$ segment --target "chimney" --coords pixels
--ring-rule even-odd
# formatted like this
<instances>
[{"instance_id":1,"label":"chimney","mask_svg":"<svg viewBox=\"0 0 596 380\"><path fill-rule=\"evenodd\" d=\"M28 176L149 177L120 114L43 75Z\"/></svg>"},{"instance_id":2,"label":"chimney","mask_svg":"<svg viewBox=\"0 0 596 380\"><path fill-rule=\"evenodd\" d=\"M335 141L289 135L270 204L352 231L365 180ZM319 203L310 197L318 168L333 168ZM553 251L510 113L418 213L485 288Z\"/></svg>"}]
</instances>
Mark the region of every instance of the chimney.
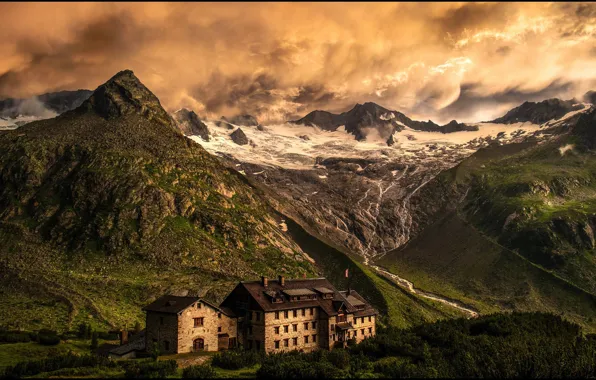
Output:
<instances>
[{"instance_id":1,"label":"chimney","mask_svg":"<svg viewBox=\"0 0 596 380\"><path fill-rule=\"evenodd\" d=\"M268 288L268 278L264 276L262 276L261 279L262 286L266 288L267 286Z\"/></svg>"},{"instance_id":2,"label":"chimney","mask_svg":"<svg viewBox=\"0 0 596 380\"><path fill-rule=\"evenodd\" d=\"M280 287L281 285L282 287L285 286L285 277L280 275L279 278Z\"/></svg>"},{"instance_id":3,"label":"chimney","mask_svg":"<svg viewBox=\"0 0 596 380\"><path fill-rule=\"evenodd\" d=\"M120 331L120 345L123 345L128 343L128 331L125 329L124 329Z\"/></svg>"}]
</instances>

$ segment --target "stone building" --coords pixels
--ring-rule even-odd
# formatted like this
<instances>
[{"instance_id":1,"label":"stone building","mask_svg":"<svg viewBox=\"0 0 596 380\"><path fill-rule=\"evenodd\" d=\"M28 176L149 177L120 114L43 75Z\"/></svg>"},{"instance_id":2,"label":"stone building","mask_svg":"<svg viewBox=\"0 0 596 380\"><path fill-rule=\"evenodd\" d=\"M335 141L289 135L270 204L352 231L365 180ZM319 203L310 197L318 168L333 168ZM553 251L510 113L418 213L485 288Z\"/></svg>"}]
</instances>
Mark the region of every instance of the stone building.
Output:
<instances>
[{"instance_id":1,"label":"stone building","mask_svg":"<svg viewBox=\"0 0 596 380\"><path fill-rule=\"evenodd\" d=\"M285 280L282 275L276 280L270 280L264 277L259 281L246 281L239 283L218 307L198 297L164 296L144 308L146 314L145 346L149 351L156 343L163 354L222 350L239 346L245 349L275 352L296 350L307 351L345 346L348 340L354 338L358 342L375 335L375 323L378 312L361 296L354 290L337 291L329 281L324 278Z\"/></svg>"},{"instance_id":2,"label":"stone building","mask_svg":"<svg viewBox=\"0 0 596 380\"><path fill-rule=\"evenodd\" d=\"M151 350L156 344L162 354L184 353L198 351L215 351L237 347L237 320L230 310L224 310L198 297L181 297L168 295L160 298L143 309L146 313L145 346L147 350Z\"/></svg>"},{"instance_id":3,"label":"stone building","mask_svg":"<svg viewBox=\"0 0 596 380\"><path fill-rule=\"evenodd\" d=\"M264 277L259 281L240 282L226 298L220 306L232 311L238 318L238 340L245 349L263 350L267 352L275 352L295 350L310 351L321 348L328 349L345 345L348 339L355 338L357 342L375 335L375 323L378 312L361 296L355 290L337 291L327 279L323 278L286 280L281 276L275 281Z\"/></svg>"}]
</instances>

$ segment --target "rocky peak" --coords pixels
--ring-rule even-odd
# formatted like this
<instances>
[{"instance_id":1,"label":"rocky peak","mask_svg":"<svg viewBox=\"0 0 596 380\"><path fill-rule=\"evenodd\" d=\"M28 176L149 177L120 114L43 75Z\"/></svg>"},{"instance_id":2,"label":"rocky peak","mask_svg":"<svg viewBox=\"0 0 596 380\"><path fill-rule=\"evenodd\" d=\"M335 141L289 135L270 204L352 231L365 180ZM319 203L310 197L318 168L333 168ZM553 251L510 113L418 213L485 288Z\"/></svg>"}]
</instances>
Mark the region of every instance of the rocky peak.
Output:
<instances>
[{"instance_id":1,"label":"rocky peak","mask_svg":"<svg viewBox=\"0 0 596 380\"><path fill-rule=\"evenodd\" d=\"M235 143L239 145L245 145L249 143L249 141L245 133L239 128L233 132L230 136Z\"/></svg>"},{"instance_id":2,"label":"rocky peak","mask_svg":"<svg viewBox=\"0 0 596 380\"><path fill-rule=\"evenodd\" d=\"M162 107L157 97L146 87L141 82L134 74L131 70L123 70L115 75L105 83L99 86L87 100L82 104L81 109L92 111L107 119L117 118L128 114L135 113L142 115L150 120L154 120L166 125L174 127L175 123L166 111Z\"/></svg>"},{"instance_id":3,"label":"rocky peak","mask_svg":"<svg viewBox=\"0 0 596 380\"><path fill-rule=\"evenodd\" d=\"M177 124L180 130L187 136L196 135L200 136L204 141L209 141L209 130L207 126L203 123L195 112L186 108L182 108L174 113L173 117Z\"/></svg>"},{"instance_id":4,"label":"rocky peak","mask_svg":"<svg viewBox=\"0 0 596 380\"><path fill-rule=\"evenodd\" d=\"M246 114L247 115L238 115L231 119L229 122L236 125L243 126L257 126L259 125L258 121L254 116Z\"/></svg>"},{"instance_id":5,"label":"rocky peak","mask_svg":"<svg viewBox=\"0 0 596 380\"><path fill-rule=\"evenodd\" d=\"M596 91L588 91L583 97L583 101L596 105Z\"/></svg>"}]
</instances>

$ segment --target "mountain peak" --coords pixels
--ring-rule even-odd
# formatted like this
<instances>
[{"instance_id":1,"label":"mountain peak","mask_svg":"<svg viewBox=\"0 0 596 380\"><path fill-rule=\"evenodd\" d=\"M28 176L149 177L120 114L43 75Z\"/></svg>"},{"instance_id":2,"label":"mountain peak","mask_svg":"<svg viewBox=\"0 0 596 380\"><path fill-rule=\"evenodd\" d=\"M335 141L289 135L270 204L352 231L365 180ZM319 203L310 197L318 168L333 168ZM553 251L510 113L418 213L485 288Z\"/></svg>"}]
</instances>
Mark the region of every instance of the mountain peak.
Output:
<instances>
[{"instance_id":1,"label":"mountain peak","mask_svg":"<svg viewBox=\"0 0 596 380\"><path fill-rule=\"evenodd\" d=\"M135 113L142 115L150 120L155 120L163 124L171 126L175 125L168 113L164 110L156 96L145 86L141 82L134 74L132 70L124 70L117 73L105 83L99 86L93 93L88 100L83 103L81 107L85 110L91 110L103 117L107 119L111 119L121 117L128 114Z\"/></svg>"}]
</instances>

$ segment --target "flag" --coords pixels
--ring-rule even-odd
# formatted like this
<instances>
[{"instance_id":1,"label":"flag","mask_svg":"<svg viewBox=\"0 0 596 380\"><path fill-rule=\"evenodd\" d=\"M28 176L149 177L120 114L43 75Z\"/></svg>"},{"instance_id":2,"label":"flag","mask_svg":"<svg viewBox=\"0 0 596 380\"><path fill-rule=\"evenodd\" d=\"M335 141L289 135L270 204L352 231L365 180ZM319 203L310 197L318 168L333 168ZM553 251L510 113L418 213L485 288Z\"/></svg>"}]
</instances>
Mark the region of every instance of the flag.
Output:
<instances>
[{"instance_id":1,"label":"flag","mask_svg":"<svg viewBox=\"0 0 596 380\"><path fill-rule=\"evenodd\" d=\"M345 276L347 279L349 275L349 271L347 268L345 271Z\"/></svg>"}]
</instances>

